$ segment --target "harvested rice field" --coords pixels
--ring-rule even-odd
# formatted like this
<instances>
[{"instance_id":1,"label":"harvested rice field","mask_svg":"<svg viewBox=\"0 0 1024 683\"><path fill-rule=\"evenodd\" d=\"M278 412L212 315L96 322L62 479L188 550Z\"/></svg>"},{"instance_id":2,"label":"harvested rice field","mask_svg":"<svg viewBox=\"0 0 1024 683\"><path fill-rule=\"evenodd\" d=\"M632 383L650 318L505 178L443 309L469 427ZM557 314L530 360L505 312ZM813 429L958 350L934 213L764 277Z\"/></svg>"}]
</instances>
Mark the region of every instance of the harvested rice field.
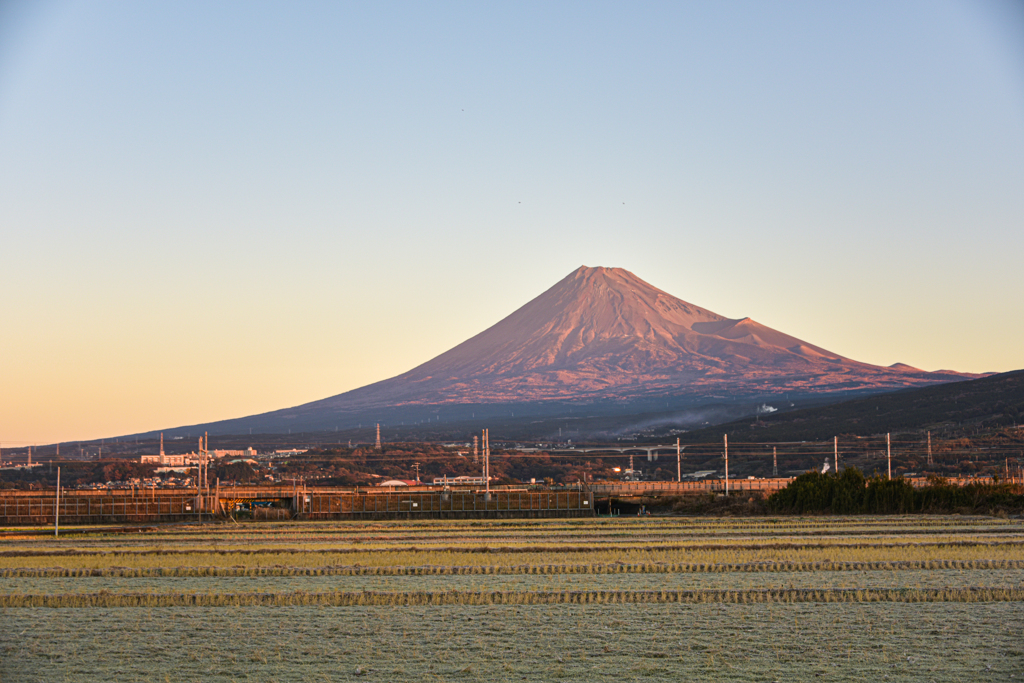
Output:
<instances>
[{"instance_id":1,"label":"harvested rice field","mask_svg":"<svg viewBox=\"0 0 1024 683\"><path fill-rule=\"evenodd\" d=\"M616 519L401 522L344 522L178 525L129 534L7 535L0 542L0 681L196 681L476 680L495 681L844 680L867 676L882 681L1024 681L1024 524L1021 520L965 517L774 518L770 519L620 518Z\"/></svg>"}]
</instances>

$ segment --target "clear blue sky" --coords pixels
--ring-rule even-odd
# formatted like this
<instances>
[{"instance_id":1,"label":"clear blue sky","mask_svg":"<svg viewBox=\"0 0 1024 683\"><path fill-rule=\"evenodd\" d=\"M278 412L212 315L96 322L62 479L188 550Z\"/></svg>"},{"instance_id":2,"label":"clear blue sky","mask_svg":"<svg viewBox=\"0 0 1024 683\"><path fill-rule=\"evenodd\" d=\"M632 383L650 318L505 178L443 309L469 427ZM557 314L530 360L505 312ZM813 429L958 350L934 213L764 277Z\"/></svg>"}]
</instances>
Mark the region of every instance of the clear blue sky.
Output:
<instances>
[{"instance_id":1,"label":"clear blue sky","mask_svg":"<svg viewBox=\"0 0 1024 683\"><path fill-rule=\"evenodd\" d=\"M249 414L315 400L405 371L496 322L580 265L623 267L676 296L731 317L747 317L860 361L974 372L1024 368L1024 5L1018 1L920 2L483 3L7 2L0 4L0 445L106 436Z\"/></svg>"}]
</instances>

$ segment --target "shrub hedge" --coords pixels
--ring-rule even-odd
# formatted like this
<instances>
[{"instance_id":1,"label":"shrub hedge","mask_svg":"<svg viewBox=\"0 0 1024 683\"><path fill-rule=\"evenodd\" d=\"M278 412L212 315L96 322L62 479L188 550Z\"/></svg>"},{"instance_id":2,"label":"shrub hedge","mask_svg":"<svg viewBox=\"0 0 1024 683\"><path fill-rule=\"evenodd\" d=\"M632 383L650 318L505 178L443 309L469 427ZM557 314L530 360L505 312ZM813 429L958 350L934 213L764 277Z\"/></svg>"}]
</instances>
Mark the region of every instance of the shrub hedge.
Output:
<instances>
[{"instance_id":1,"label":"shrub hedge","mask_svg":"<svg viewBox=\"0 0 1024 683\"><path fill-rule=\"evenodd\" d=\"M798 477L786 487L768 498L767 506L772 512L785 513L880 514L902 514L928 512L941 513L954 512L988 514L1024 512L1024 492L1020 485L971 483L963 486L952 484L941 478L932 478L927 486L916 488L907 480L901 477L890 480L879 476L867 480L857 468L846 468L839 476L812 471Z\"/></svg>"}]
</instances>

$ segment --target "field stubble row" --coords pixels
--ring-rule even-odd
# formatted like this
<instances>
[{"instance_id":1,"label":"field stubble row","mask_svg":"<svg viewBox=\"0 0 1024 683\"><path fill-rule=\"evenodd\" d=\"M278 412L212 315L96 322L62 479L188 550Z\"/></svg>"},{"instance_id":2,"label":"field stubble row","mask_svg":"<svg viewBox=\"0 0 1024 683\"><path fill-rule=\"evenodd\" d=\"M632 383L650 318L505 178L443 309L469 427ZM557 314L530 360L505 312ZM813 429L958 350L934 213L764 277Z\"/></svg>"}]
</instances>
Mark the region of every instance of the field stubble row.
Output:
<instances>
[{"instance_id":1,"label":"field stubble row","mask_svg":"<svg viewBox=\"0 0 1024 683\"><path fill-rule=\"evenodd\" d=\"M754 563L874 562L1024 560L1024 544L976 544L899 544L800 546L751 546L677 547L669 549L634 548L610 549L575 549L571 556L559 550L516 552L499 551L469 552L462 550L405 550L346 552L329 551L299 552L250 551L119 553L6 554L0 557L0 569L42 568L99 569L114 567L147 568L193 566L216 567L272 567L277 566L322 568L342 565L366 567L489 567L638 564L738 565Z\"/></svg>"},{"instance_id":2,"label":"field stubble row","mask_svg":"<svg viewBox=\"0 0 1024 683\"><path fill-rule=\"evenodd\" d=\"M256 575L74 576L5 577L3 592L12 595L52 595L98 593L121 594L208 594L353 592L358 591L405 593L458 591L463 592L499 591L504 592L686 591L767 590L789 589L868 590L941 589L966 587L1012 589L1024 587L1024 569L932 569L714 573L527 573L515 574L489 573L471 574L345 575L312 573Z\"/></svg>"},{"instance_id":3,"label":"field stubble row","mask_svg":"<svg viewBox=\"0 0 1024 683\"><path fill-rule=\"evenodd\" d=\"M834 549L838 551L873 548L931 547L993 547L1024 548L1024 538L989 537L980 534L917 538L910 536L880 539L850 538L843 537L806 539L764 539L756 537L713 541L708 540L661 542L638 538L632 543L601 544L587 537L575 537L541 543L516 543L513 539L501 544L478 545L453 539L440 539L435 542L415 545L342 543L281 546L272 544L220 544L208 546L195 543L171 546L155 542L143 546L112 543L99 547L83 547L78 544L10 544L0 552L0 564L5 558L40 556L58 557L63 556L161 555L232 554L350 554L413 552L437 552L491 554L532 554L548 552L583 554L598 552L626 552L640 550L647 552L742 550L807 550Z\"/></svg>"},{"instance_id":4,"label":"field stubble row","mask_svg":"<svg viewBox=\"0 0 1024 683\"><path fill-rule=\"evenodd\" d=\"M733 604L792 603L952 602L965 603L1024 602L1024 588L998 587L960 587L935 589L921 588L878 589L857 588L835 589L812 588L808 589L790 588L743 590L651 590L473 591L452 590L440 591L354 591L266 593L71 593L55 595L13 594L0 595L0 608L37 608L172 607L317 606L321 607L386 606L599 604L647 604L670 603L696 604L717 603Z\"/></svg>"},{"instance_id":5,"label":"field stubble row","mask_svg":"<svg viewBox=\"0 0 1024 683\"><path fill-rule=\"evenodd\" d=\"M138 578L145 577L224 577L325 576L428 576L517 575L673 573L754 573L908 571L935 570L980 571L1024 569L1024 560L1003 560L982 559L974 560L838 561L797 562L793 561L730 563L653 562L592 564L447 565L389 566L346 565L311 567L281 565L261 566L94 567L90 568L42 567L7 568L0 570L0 578L61 577L71 578L108 577Z\"/></svg>"}]
</instances>

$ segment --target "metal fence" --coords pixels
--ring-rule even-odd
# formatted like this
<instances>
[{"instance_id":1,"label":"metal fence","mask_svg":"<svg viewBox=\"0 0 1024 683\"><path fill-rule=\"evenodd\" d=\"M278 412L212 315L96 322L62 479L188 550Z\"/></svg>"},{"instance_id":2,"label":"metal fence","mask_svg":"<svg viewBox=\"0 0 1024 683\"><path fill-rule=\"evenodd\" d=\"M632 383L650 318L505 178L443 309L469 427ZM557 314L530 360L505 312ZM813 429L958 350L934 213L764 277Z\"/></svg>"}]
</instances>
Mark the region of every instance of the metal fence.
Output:
<instances>
[{"instance_id":1,"label":"metal fence","mask_svg":"<svg viewBox=\"0 0 1024 683\"><path fill-rule=\"evenodd\" d=\"M276 507L268 510L255 508L250 512L253 518L286 518L313 519L437 517L497 517L588 516L593 514L593 498L591 492L579 490L555 491L498 490L488 494L482 491L359 491L319 490L310 488L290 491L273 489L244 491L245 500L274 500ZM235 491L216 492L200 497L194 492L149 490L133 492L129 490L96 492L62 491L58 504L55 492L0 491L0 525L52 525L57 511L62 524L92 524L190 521L210 515L224 516L237 514L237 503L241 500Z\"/></svg>"},{"instance_id":2,"label":"metal fence","mask_svg":"<svg viewBox=\"0 0 1024 683\"><path fill-rule=\"evenodd\" d=\"M589 491L494 491L489 494L482 492L406 492L330 494L319 495L313 492L299 498L298 514L308 518L418 516L430 517L487 516L534 516L591 515L593 508L593 499Z\"/></svg>"},{"instance_id":3,"label":"metal fence","mask_svg":"<svg viewBox=\"0 0 1024 683\"><path fill-rule=\"evenodd\" d=\"M57 512L62 523L75 524L91 524L96 523L178 521L196 517L199 512L199 500L196 495L179 492L151 496L78 494L62 492L58 504L55 492L37 493L30 495L13 495L9 492L0 492L0 524L13 525L53 525ZM204 502L206 511L212 509L211 501L208 497Z\"/></svg>"}]
</instances>

